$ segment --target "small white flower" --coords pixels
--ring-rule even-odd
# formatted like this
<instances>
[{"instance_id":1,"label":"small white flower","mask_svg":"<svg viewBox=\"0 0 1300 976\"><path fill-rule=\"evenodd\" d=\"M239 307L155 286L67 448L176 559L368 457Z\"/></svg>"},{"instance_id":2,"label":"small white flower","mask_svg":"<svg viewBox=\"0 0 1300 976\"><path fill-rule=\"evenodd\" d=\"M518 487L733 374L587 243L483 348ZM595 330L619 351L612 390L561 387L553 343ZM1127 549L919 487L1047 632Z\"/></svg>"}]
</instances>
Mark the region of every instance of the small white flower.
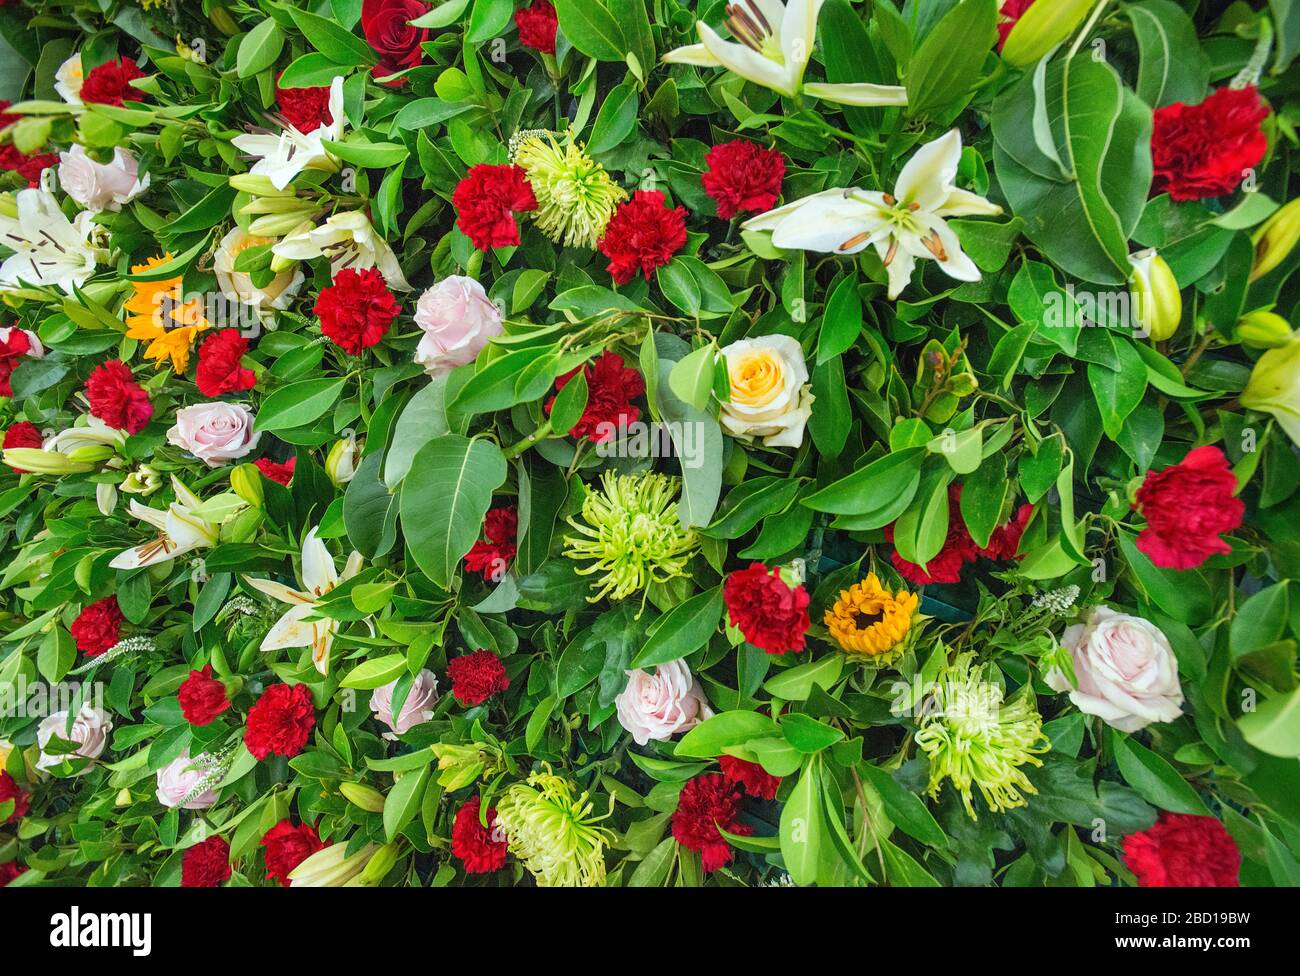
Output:
<instances>
[{"instance_id":1,"label":"small white flower","mask_svg":"<svg viewBox=\"0 0 1300 976\"><path fill-rule=\"evenodd\" d=\"M123 552L112 560L110 567L118 569L133 569L165 562L196 549L215 545L219 537L219 526L201 518L194 513L202 503L186 486L173 476L172 483L177 499L165 512L147 507L132 499L129 504L129 511L133 516L159 529L159 535L151 541Z\"/></svg>"},{"instance_id":2,"label":"small white flower","mask_svg":"<svg viewBox=\"0 0 1300 976\"><path fill-rule=\"evenodd\" d=\"M15 252L0 265L0 287L16 288L26 285L38 287L55 286L70 294L94 273L96 260L90 211L82 211L71 223L63 214L53 196L43 188L19 190L16 196L17 218L0 214L0 244Z\"/></svg>"},{"instance_id":3,"label":"small white flower","mask_svg":"<svg viewBox=\"0 0 1300 976\"><path fill-rule=\"evenodd\" d=\"M333 214L322 224L288 235L272 247L273 254L285 259L295 261L309 260L324 256L330 260L332 275L345 268L362 269L373 267L379 270L390 289L403 290L410 289L395 255L383 238L376 233L366 214L359 210Z\"/></svg>"},{"instance_id":4,"label":"small white flower","mask_svg":"<svg viewBox=\"0 0 1300 976\"><path fill-rule=\"evenodd\" d=\"M235 147L258 158L250 170L251 174L267 176L277 189L283 190L304 168L337 170L338 162L324 147L323 140L338 141L342 136L344 120L343 107L342 76L336 76L331 84L328 105L331 119L306 135L290 125L283 128L279 135L267 133L240 135L231 140Z\"/></svg>"}]
</instances>

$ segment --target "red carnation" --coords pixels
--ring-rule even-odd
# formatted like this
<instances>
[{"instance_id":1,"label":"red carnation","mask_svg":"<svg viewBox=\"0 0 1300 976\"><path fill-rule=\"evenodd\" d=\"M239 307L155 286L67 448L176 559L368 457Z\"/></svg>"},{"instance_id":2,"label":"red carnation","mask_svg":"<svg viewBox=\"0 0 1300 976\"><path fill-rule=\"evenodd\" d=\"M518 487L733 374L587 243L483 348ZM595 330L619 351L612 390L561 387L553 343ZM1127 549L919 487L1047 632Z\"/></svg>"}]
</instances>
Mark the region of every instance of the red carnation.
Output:
<instances>
[{"instance_id":1,"label":"red carnation","mask_svg":"<svg viewBox=\"0 0 1300 976\"><path fill-rule=\"evenodd\" d=\"M932 583L956 583L960 581L961 570L965 564L975 561L979 553L961 517L959 508L961 485L954 484L949 486L949 523L947 535L942 550L923 567L905 560L895 550L891 555L891 562L903 578L917 585ZM894 538L894 528L892 524L885 528L886 539L892 543Z\"/></svg>"},{"instance_id":2,"label":"red carnation","mask_svg":"<svg viewBox=\"0 0 1300 976\"><path fill-rule=\"evenodd\" d=\"M0 169L17 172L27 183L30 188L38 186L44 169L59 164L59 156L54 153L24 154L11 144L0 146Z\"/></svg>"},{"instance_id":3,"label":"red carnation","mask_svg":"<svg viewBox=\"0 0 1300 976\"><path fill-rule=\"evenodd\" d=\"M1137 492L1135 506L1147 520L1147 527L1137 536L1136 545L1156 566L1181 570L1199 567L1211 554L1231 552L1231 546L1218 536L1241 525L1245 504L1235 496L1237 482L1222 451L1215 446L1203 446L1190 451L1180 463L1157 472L1149 471Z\"/></svg>"},{"instance_id":4,"label":"red carnation","mask_svg":"<svg viewBox=\"0 0 1300 976\"><path fill-rule=\"evenodd\" d=\"M453 193L452 202L457 212L457 225L479 250L518 245L520 241L519 229L514 214L536 210L537 202L524 170L520 166L479 164L470 168L466 177L459 182Z\"/></svg>"},{"instance_id":5,"label":"red carnation","mask_svg":"<svg viewBox=\"0 0 1300 976\"><path fill-rule=\"evenodd\" d=\"M26 421L21 421L13 424L5 431L3 442L3 449L16 448L42 448L43 439L39 430L34 424ZM17 473L26 473L25 469L14 467L13 470Z\"/></svg>"},{"instance_id":6,"label":"red carnation","mask_svg":"<svg viewBox=\"0 0 1300 976\"><path fill-rule=\"evenodd\" d=\"M0 865L0 887L7 886L19 877L19 876L28 869L20 865L15 861L8 861Z\"/></svg>"},{"instance_id":7,"label":"red carnation","mask_svg":"<svg viewBox=\"0 0 1300 976\"><path fill-rule=\"evenodd\" d=\"M1124 860L1142 887L1237 887L1241 857L1236 843L1220 821L1212 817L1182 814L1161 811L1155 825L1147 830L1124 837Z\"/></svg>"},{"instance_id":8,"label":"red carnation","mask_svg":"<svg viewBox=\"0 0 1300 976\"><path fill-rule=\"evenodd\" d=\"M374 78L383 78L416 66L421 62L423 54L421 44L428 39L429 29L412 27L409 22L425 14L430 8L419 0L362 0L361 25L364 36L380 59L371 71ZM392 86L405 85L404 77L385 83Z\"/></svg>"},{"instance_id":9,"label":"red carnation","mask_svg":"<svg viewBox=\"0 0 1300 976\"><path fill-rule=\"evenodd\" d=\"M326 86L285 88L279 87L277 78L276 99L280 113L289 124L298 131L305 134L312 132L323 125L329 125L333 120L329 107L330 88Z\"/></svg>"},{"instance_id":10,"label":"red carnation","mask_svg":"<svg viewBox=\"0 0 1300 976\"><path fill-rule=\"evenodd\" d=\"M181 887L217 887L230 878L232 873L229 861L230 848L227 842L219 836L213 835L186 850L182 859Z\"/></svg>"},{"instance_id":11,"label":"red carnation","mask_svg":"<svg viewBox=\"0 0 1300 976\"><path fill-rule=\"evenodd\" d=\"M313 310L321 322L322 332L350 355L359 355L362 350L376 345L386 334L391 323L400 311L400 306L388 288L381 273L375 267L359 271L345 267L335 274L332 284L321 290Z\"/></svg>"},{"instance_id":12,"label":"red carnation","mask_svg":"<svg viewBox=\"0 0 1300 976\"><path fill-rule=\"evenodd\" d=\"M124 619L115 596L109 595L86 606L79 614L70 627L70 632L78 649L90 657L101 655L115 645L119 639L121 625Z\"/></svg>"},{"instance_id":13,"label":"red carnation","mask_svg":"<svg viewBox=\"0 0 1300 976\"><path fill-rule=\"evenodd\" d=\"M518 523L517 510L513 507L500 507L489 510L485 517L484 532L487 541L476 541L464 558L466 570L479 573L486 579L500 580L516 554L516 541Z\"/></svg>"},{"instance_id":14,"label":"red carnation","mask_svg":"<svg viewBox=\"0 0 1300 976\"><path fill-rule=\"evenodd\" d=\"M504 838L497 839L496 808L489 808L486 828L480 821L480 798L475 796L460 807L455 816L452 829L451 844L452 853L464 863L467 872L473 874L489 873L500 869L506 861L508 847Z\"/></svg>"},{"instance_id":15,"label":"red carnation","mask_svg":"<svg viewBox=\"0 0 1300 976\"><path fill-rule=\"evenodd\" d=\"M1016 558L1021 538L1034 510L1033 504L1021 504L1011 520L994 530L986 546L977 548L978 555L997 561L1011 560Z\"/></svg>"},{"instance_id":16,"label":"red carnation","mask_svg":"<svg viewBox=\"0 0 1300 976\"><path fill-rule=\"evenodd\" d=\"M730 783L739 785L751 796L758 799L775 800L782 779L767 773L761 765L727 755L719 757L723 777Z\"/></svg>"},{"instance_id":17,"label":"red carnation","mask_svg":"<svg viewBox=\"0 0 1300 976\"><path fill-rule=\"evenodd\" d=\"M452 692L455 698L464 705L478 705L493 695L508 689L509 682L504 665L496 654L486 649L455 658L448 663L448 675L453 684Z\"/></svg>"},{"instance_id":18,"label":"red carnation","mask_svg":"<svg viewBox=\"0 0 1300 976\"><path fill-rule=\"evenodd\" d=\"M778 150L766 148L744 140L735 140L712 147L706 157L707 168L702 177L703 187L708 196L716 201L718 217L729 220L741 212L763 212L771 209L779 198L785 171L784 158Z\"/></svg>"},{"instance_id":19,"label":"red carnation","mask_svg":"<svg viewBox=\"0 0 1300 976\"><path fill-rule=\"evenodd\" d=\"M254 464L263 476L281 485L287 486L291 482L296 462L296 456L283 463L278 463L266 458L260 458L254 461Z\"/></svg>"},{"instance_id":20,"label":"red carnation","mask_svg":"<svg viewBox=\"0 0 1300 976\"><path fill-rule=\"evenodd\" d=\"M676 252L685 246L687 238L685 226L686 210L681 207L669 209L662 192L638 190L630 201L621 204L607 225L604 235L598 243L598 248L609 260L608 270L616 283L627 284L639 269L648 281L654 269L668 263Z\"/></svg>"},{"instance_id":21,"label":"red carnation","mask_svg":"<svg viewBox=\"0 0 1300 976\"><path fill-rule=\"evenodd\" d=\"M244 740L251 754L259 761L271 754L293 757L305 748L315 723L315 709L310 689L305 685L276 684L267 688L249 710Z\"/></svg>"},{"instance_id":22,"label":"red carnation","mask_svg":"<svg viewBox=\"0 0 1300 976\"><path fill-rule=\"evenodd\" d=\"M546 54L555 54L558 19L555 9L548 0L535 0L530 6L516 11L514 16L521 44L527 47Z\"/></svg>"},{"instance_id":23,"label":"red carnation","mask_svg":"<svg viewBox=\"0 0 1300 976\"><path fill-rule=\"evenodd\" d=\"M320 838L315 828L306 823L294 826L290 819L286 818L278 823L262 837L261 845L264 849L264 857L266 865L266 875L269 880L278 880L282 886L290 886L290 873L305 859L328 845Z\"/></svg>"},{"instance_id":24,"label":"red carnation","mask_svg":"<svg viewBox=\"0 0 1300 976\"><path fill-rule=\"evenodd\" d=\"M10 774L6 771L0 770L0 804L11 800L15 802L14 810L4 823L15 823L28 812L30 801L29 795L22 790Z\"/></svg>"},{"instance_id":25,"label":"red carnation","mask_svg":"<svg viewBox=\"0 0 1300 976\"><path fill-rule=\"evenodd\" d=\"M108 360L93 370L87 380L85 386L91 414L112 427L136 434L147 426L153 415L153 408L147 392L135 381L131 369L119 360Z\"/></svg>"},{"instance_id":26,"label":"red carnation","mask_svg":"<svg viewBox=\"0 0 1300 976\"><path fill-rule=\"evenodd\" d=\"M731 572L723 585L723 596L732 624L740 630L747 642L773 655L803 650L805 646L805 633L811 623L808 612L809 595L802 586L791 587L781 579L777 569L768 570L762 563L754 562L748 568Z\"/></svg>"},{"instance_id":27,"label":"red carnation","mask_svg":"<svg viewBox=\"0 0 1300 976\"><path fill-rule=\"evenodd\" d=\"M5 129L11 125L15 124L22 118L21 114L6 111L11 107L12 102L6 99L0 99L0 130Z\"/></svg>"},{"instance_id":28,"label":"red carnation","mask_svg":"<svg viewBox=\"0 0 1300 976\"><path fill-rule=\"evenodd\" d=\"M227 328L209 335L200 346L196 371L196 383L200 392L206 397L215 398L227 393L249 390L255 386L256 378L253 371L241 365L241 357L248 352L248 343L235 328Z\"/></svg>"},{"instance_id":29,"label":"red carnation","mask_svg":"<svg viewBox=\"0 0 1300 976\"><path fill-rule=\"evenodd\" d=\"M736 835L750 835L752 828L738 820L742 799L740 789L721 774L705 774L687 781L681 792L677 809L672 818L672 835L684 848L701 853L702 866L706 872L714 871L730 862L734 851L720 832L719 828Z\"/></svg>"},{"instance_id":30,"label":"red carnation","mask_svg":"<svg viewBox=\"0 0 1300 976\"><path fill-rule=\"evenodd\" d=\"M1011 31L1020 18L1028 11L1034 0L1005 0L1000 9L1000 16L997 26L999 38L997 48L1000 53Z\"/></svg>"},{"instance_id":31,"label":"red carnation","mask_svg":"<svg viewBox=\"0 0 1300 976\"><path fill-rule=\"evenodd\" d=\"M1193 107L1177 102L1154 111L1151 147L1154 174L1152 193L1167 191L1172 199L1182 201L1222 196L1236 189L1250 170L1261 161L1267 149L1267 139L1260 125L1270 112L1253 85L1241 89L1221 88Z\"/></svg>"},{"instance_id":32,"label":"red carnation","mask_svg":"<svg viewBox=\"0 0 1300 976\"><path fill-rule=\"evenodd\" d=\"M616 353L607 350L591 363L581 368L586 379L588 392L586 405L580 420L567 432L574 438L587 438L594 443L602 443L614 437L618 430L636 421L640 410L629 402L645 392L645 383L640 373L624 365L624 360ZM556 382L556 389L561 391L580 369L576 368L559 377ZM545 404L546 414L550 414L556 398L552 396Z\"/></svg>"},{"instance_id":33,"label":"red carnation","mask_svg":"<svg viewBox=\"0 0 1300 976\"><path fill-rule=\"evenodd\" d=\"M132 60L123 57L116 61L108 61L96 67L86 75L79 96L83 103L123 106L124 100L144 100L144 92L131 86L129 82L146 76Z\"/></svg>"},{"instance_id":34,"label":"red carnation","mask_svg":"<svg viewBox=\"0 0 1300 976\"><path fill-rule=\"evenodd\" d=\"M222 713L231 707L225 686L221 681L214 679L212 665L204 665L203 670L191 670L189 676L178 689L178 701L186 721L195 726L205 726L210 724Z\"/></svg>"},{"instance_id":35,"label":"red carnation","mask_svg":"<svg viewBox=\"0 0 1300 976\"><path fill-rule=\"evenodd\" d=\"M26 331L16 327L0 330L0 333L7 333L0 337L0 396L12 397L13 393L10 380L12 373L20 364L22 356L29 354L32 350L32 342Z\"/></svg>"}]
</instances>

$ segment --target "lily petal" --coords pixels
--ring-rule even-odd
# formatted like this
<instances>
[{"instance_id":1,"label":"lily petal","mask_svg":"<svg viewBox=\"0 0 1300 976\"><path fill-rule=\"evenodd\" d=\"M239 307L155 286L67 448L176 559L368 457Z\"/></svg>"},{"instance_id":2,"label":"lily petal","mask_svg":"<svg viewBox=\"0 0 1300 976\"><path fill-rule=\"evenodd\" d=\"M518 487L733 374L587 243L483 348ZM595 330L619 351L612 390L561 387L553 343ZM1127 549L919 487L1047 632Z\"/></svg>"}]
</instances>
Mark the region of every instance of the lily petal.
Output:
<instances>
[{"instance_id":1,"label":"lily petal","mask_svg":"<svg viewBox=\"0 0 1300 976\"><path fill-rule=\"evenodd\" d=\"M889 300L895 300L910 282L915 265L915 258L901 247L895 248L891 257L890 252L894 237L880 239L874 242L875 249L883 262L888 261L886 268L889 282L888 295Z\"/></svg>"},{"instance_id":2,"label":"lily petal","mask_svg":"<svg viewBox=\"0 0 1300 976\"><path fill-rule=\"evenodd\" d=\"M901 171L895 187L895 195L902 204L917 204L924 211L935 211L949 198L960 161L961 151L961 139L958 131L953 129L916 150Z\"/></svg>"},{"instance_id":3,"label":"lily petal","mask_svg":"<svg viewBox=\"0 0 1300 976\"><path fill-rule=\"evenodd\" d=\"M699 22L698 30L703 46L725 67L748 80L788 96L795 94L789 74L785 67L742 45L725 41L709 25Z\"/></svg>"},{"instance_id":4,"label":"lily petal","mask_svg":"<svg viewBox=\"0 0 1300 976\"><path fill-rule=\"evenodd\" d=\"M722 64L702 43L677 48L662 55L661 60L666 63L685 64L706 67L718 67Z\"/></svg>"},{"instance_id":5,"label":"lily petal","mask_svg":"<svg viewBox=\"0 0 1300 976\"><path fill-rule=\"evenodd\" d=\"M309 595L293 589L281 583L270 580L252 578L244 576L245 582L259 591L268 595L281 602L293 605L314 603L313 598Z\"/></svg>"},{"instance_id":6,"label":"lily petal","mask_svg":"<svg viewBox=\"0 0 1300 976\"><path fill-rule=\"evenodd\" d=\"M840 104L867 107L892 106L907 106L907 92L905 87L863 83L843 84L807 83L802 86L805 93L814 97Z\"/></svg>"},{"instance_id":7,"label":"lily petal","mask_svg":"<svg viewBox=\"0 0 1300 976\"><path fill-rule=\"evenodd\" d=\"M305 590L318 596L323 594L334 588L339 581L334 561L325 545L316 535L318 527L313 527L304 540L302 550L302 580Z\"/></svg>"},{"instance_id":8,"label":"lily petal","mask_svg":"<svg viewBox=\"0 0 1300 976\"><path fill-rule=\"evenodd\" d=\"M286 648L312 646L316 636L316 627L314 622L309 622L304 619L313 612L313 604L298 604L291 607L281 616L267 633L260 646L261 651L268 651Z\"/></svg>"},{"instance_id":9,"label":"lily petal","mask_svg":"<svg viewBox=\"0 0 1300 976\"><path fill-rule=\"evenodd\" d=\"M974 193L960 189L953 189L942 207L934 211L935 215L941 217L974 215L987 216L997 216L1003 212L1001 207Z\"/></svg>"},{"instance_id":10,"label":"lily petal","mask_svg":"<svg viewBox=\"0 0 1300 976\"><path fill-rule=\"evenodd\" d=\"M811 56L815 42L817 19L824 0L787 0L780 30L780 43L793 89L798 87Z\"/></svg>"},{"instance_id":11,"label":"lily petal","mask_svg":"<svg viewBox=\"0 0 1300 976\"><path fill-rule=\"evenodd\" d=\"M841 198L816 199L783 221L773 232L772 242L775 247L786 249L801 249L827 253L854 254L871 244L874 235L887 230L888 225L880 216L878 210L871 205Z\"/></svg>"},{"instance_id":12,"label":"lily petal","mask_svg":"<svg viewBox=\"0 0 1300 976\"><path fill-rule=\"evenodd\" d=\"M835 198L844 199L848 193L857 192L856 188L850 189L840 189L836 188L819 192L799 199L746 220L741 226L743 230L754 231L774 230L786 217L816 200Z\"/></svg>"}]
</instances>

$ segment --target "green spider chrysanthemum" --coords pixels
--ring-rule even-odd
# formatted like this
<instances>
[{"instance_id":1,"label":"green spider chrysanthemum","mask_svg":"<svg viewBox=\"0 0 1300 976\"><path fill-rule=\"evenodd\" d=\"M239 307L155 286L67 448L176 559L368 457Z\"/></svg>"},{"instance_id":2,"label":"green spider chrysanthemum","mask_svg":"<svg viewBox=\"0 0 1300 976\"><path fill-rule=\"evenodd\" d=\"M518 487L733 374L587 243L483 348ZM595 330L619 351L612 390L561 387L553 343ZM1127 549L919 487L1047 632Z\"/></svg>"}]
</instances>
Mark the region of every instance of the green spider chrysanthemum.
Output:
<instances>
[{"instance_id":1,"label":"green spider chrysanthemum","mask_svg":"<svg viewBox=\"0 0 1300 976\"><path fill-rule=\"evenodd\" d=\"M540 887L599 887L605 882L604 850L614 839L613 832L596 824L607 816L593 817L589 793L583 792L575 797L576 787L546 766L546 771L532 773L526 783L517 783L507 788L496 804L496 824L505 834L509 849L535 878Z\"/></svg>"},{"instance_id":2,"label":"green spider chrysanthemum","mask_svg":"<svg viewBox=\"0 0 1300 976\"><path fill-rule=\"evenodd\" d=\"M969 817L978 818L972 806L972 785L977 786L990 809L999 812L1026 804L1025 794L1037 792L1021 768L1024 764L1042 765L1036 756L1050 750L1050 742L1042 732L1042 720L1027 689L1009 702L1004 702L1002 687L985 679L983 665L973 665L973 654L962 654L939 678L934 701L919 720L916 742L930 759L929 795L937 798L943 779L950 779L960 795Z\"/></svg>"},{"instance_id":3,"label":"green spider chrysanthemum","mask_svg":"<svg viewBox=\"0 0 1300 976\"><path fill-rule=\"evenodd\" d=\"M572 131L564 133L562 145L553 133L545 130L528 130L517 134L511 140L510 155L513 162L525 170L538 204L534 217L538 226L552 241L568 246L595 248L618 204L627 198L627 193L615 183L601 165L592 160L575 140Z\"/></svg>"},{"instance_id":4,"label":"green spider chrysanthemum","mask_svg":"<svg viewBox=\"0 0 1300 976\"><path fill-rule=\"evenodd\" d=\"M600 589L587 599L594 603L607 595L617 601L685 574L685 567L698 542L694 531L683 526L677 513L675 502L680 480L662 474L622 475L604 471L600 490L590 489L584 499L581 513L586 524L568 518L568 522L581 536L565 536L565 555L576 560L595 560L589 565L576 570L580 575L603 574L592 583Z\"/></svg>"}]
</instances>

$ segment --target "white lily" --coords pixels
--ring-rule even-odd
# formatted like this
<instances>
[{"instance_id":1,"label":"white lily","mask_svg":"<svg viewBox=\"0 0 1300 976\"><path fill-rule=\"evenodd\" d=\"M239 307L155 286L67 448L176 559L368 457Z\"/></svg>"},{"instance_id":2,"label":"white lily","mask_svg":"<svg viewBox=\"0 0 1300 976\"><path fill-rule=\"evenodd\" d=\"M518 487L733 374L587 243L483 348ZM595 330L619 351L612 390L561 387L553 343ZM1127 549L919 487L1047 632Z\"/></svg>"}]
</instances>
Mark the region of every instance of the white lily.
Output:
<instances>
[{"instance_id":1,"label":"white lily","mask_svg":"<svg viewBox=\"0 0 1300 976\"><path fill-rule=\"evenodd\" d=\"M266 651L295 647L311 647L313 662L318 672L327 675L331 649L338 622L326 617L314 620L305 619L315 613L321 598L361 570L362 554L352 551L341 575L337 573L334 561L325 545L316 535L318 527L313 527L307 535L302 546L301 570L302 590L296 590L275 581L245 577L246 581L256 589L289 606L262 641L261 650Z\"/></svg>"},{"instance_id":2,"label":"white lily","mask_svg":"<svg viewBox=\"0 0 1300 976\"><path fill-rule=\"evenodd\" d=\"M333 170L338 168L337 160L325 149L322 140L337 141L341 138L344 124L342 78L338 75L331 83L328 103L331 120L305 135L290 125L286 125L278 135L267 133L240 135L231 140L235 148L259 158L249 171L253 174L267 176L277 189L284 190L300 172L307 168Z\"/></svg>"},{"instance_id":3,"label":"white lily","mask_svg":"<svg viewBox=\"0 0 1300 976\"><path fill-rule=\"evenodd\" d=\"M664 62L710 67L722 66L749 80L791 98L801 93L834 102L859 106L903 106L907 104L907 93L904 87L863 83L849 84L803 83L803 77L814 47L817 21L824 0L738 0L726 6L728 30L738 43L725 41L715 30L701 20L696 24L701 43L676 49L664 55Z\"/></svg>"},{"instance_id":4,"label":"white lily","mask_svg":"<svg viewBox=\"0 0 1300 976\"><path fill-rule=\"evenodd\" d=\"M44 189L32 188L19 191L16 196L16 218L0 213L0 245L15 252L0 265L0 287L55 286L70 294L94 273L96 264L91 212L83 211L71 222L65 217L53 195Z\"/></svg>"},{"instance_id":5,"label":"white lily","mask_svg":"<svg viewBox=\"0 0 1300 976\"><path fill-rule=\"evenodd\" d=\"M375 267L380 271L389 287L398 290L410 290L394 252L381 236L377 234L365 213L359 210L333 214L323 224L308 227L285 237L272 247L273 255L289 261L309 260L324 256L330 259L332 275L344 268L361 269Z\"/></svg>"},{"instance_id":6,"label":"white lily","mask_svg":"<svg viewBox=\"0 0 1300 976\"><path fill-rule=\"evenodd\" d=\"M888 271L890 300L897 297L910 280L917 259L934 259L948 276L961 281L979 281L981 272L964 252L955 233L945 223L947 217L974 215L996 216L1002 208L973 193L953 187L961 155L961 136L955 129L918 149L900 172L893 194L854 188L825 190L750 219L742 226L749 231L771 230L774 247L851 255L873 245Z\"/></svg>"},{"instance_id":7,"label":"white lily","mask_svg":"<svg viewBox=\"0 0 1300 976\"><path fill-rule=\"evenodd\" d=\"M91 447L110 447L116 452L123 448L128 436L126 432L110 426L100 419L92 415L84 415L75 426L63 430L47 438L42 445L44 450L68 454L82 448Z\"/></svg>"},{"instance_id":8,"label":"white lily","mask_svg":"<svg viewBox=\"0 0 1300 976\"><path fill-rule=\"evenodd\" d=\"M165 512L150 508L132 499L129 504L129 511L133 516L159 529L159 535L151 541L123 552L113 559L109 566L119 569L134 569L169 561L193 550L215 545L219 538L219 526L195 515L194 511L202 505L201 500L173 475L172 484L177 498Z\"/></svg>"},{"instance_id":9,"label":"white lily","mask_svg":"<svg viewBox=\"0 0 1300 976\"><path fill-rule=\"evenodd\" d=\"M289 874L291 887L331 887L360 886L359 877L378 848L375 844L367 844L351 855L347 854L349 844L340 842L331 844L312 854L297 865Z\"/></svg>"}]
</instances>

